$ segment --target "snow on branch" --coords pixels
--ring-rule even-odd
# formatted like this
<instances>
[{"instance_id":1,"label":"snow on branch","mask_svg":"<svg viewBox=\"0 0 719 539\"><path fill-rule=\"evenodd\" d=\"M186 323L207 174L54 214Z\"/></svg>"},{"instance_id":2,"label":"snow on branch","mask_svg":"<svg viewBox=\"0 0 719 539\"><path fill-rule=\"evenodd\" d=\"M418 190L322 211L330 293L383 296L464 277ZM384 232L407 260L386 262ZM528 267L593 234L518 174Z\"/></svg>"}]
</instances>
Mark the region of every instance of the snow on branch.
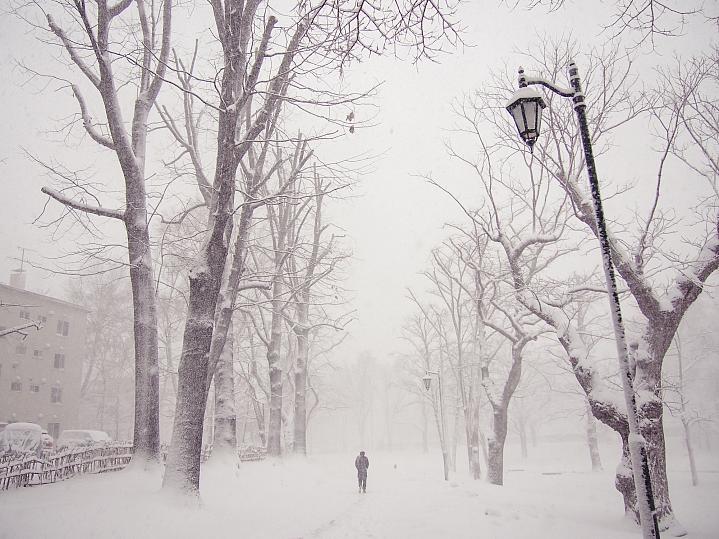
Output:
<instances>
[{"instance_id":1,"label":"snow on branch","mask_svg":"<svg viewBox=\"0 0 719 539\"><path fill-rule=\"evenodd\" d=\"M617 271L627 284L640 309L644 315L649 317L659 311L659 301L652 286L645 280L640 269L633 264L631 257L622 247L613 233L608 228L606 232L611 252L612 260ZM599 237L595 217L593 206L584 191L575 179L566 179L561 182L577 209L577 217L589 227L595 237Z\"/></svg>"},{"instance_id":2,"label":"snow on branch","mask_svg":"<svg viewBox=\"0 0 719 539\"><path fill-rule=\"evenodd\" d=\"M271 283L258 281L251 281L238 285L238 291L243 291L253 289L260 289L269 290L271 287Z\"/></svg>"},{"instance_id":3,"label":"snow on branch","mask_svg":"<svg viewBox=\"0 0 719 539\"><path fill-rule=\"evenodd\" d=\"M131 5L132 0L119 0L114 6L110 6L108 12L109 18L113 18L119 15Z\"/></svg>"},{"instance_id":4,"label":"snow on branch","mask_svg":"<svg viewBox=\"0 0 719 539\"><path fill-rule=\"evenodd\" d=\"M43 327L39 322L30 321L30 322L13 327L5 329L0 330L0 337L3 337L12 334L16 333L22 335L24 340L27 335L24 330L32 328L39 330Z\"/></svg>"},{"instance_id":5,"label":"snow on branch","mask_svg":"<svg viewBox=\"0 0 719 539\"><path fill-rule=\"evenodd\" d=\"M71 199L58 191L48 187L43 187L41 191L64 205L83 212L120 220L124 220L125 216L125 211L105 208L71 200Z\"/></svg>"},{"instance_id":6,"label":"snow on branch","mask_svg":"<svg viewBox=\"0 0 719 539\"><path fill-rule=\"evenodd\" d=\"M80 107L83 124L86 131L93 140L104 147L114 150L115 148L114 143L107 137L102 134L93 126L92 121L87 108L86 102L80 91L79 87L73 83L71 87Z\"/></svg>"},{"instance_id":7,"label":"snow on branch","mask_svg":"<svg viewBox=\"0 0 719 539\"><path fill-rule=\"evenodd\" d=\"M719 269L719 230L717 235L704 245L697 258L682 275L675 282L661 302L661 311L672 312L682 315L699 295L702 291L704 282L711 274Z\"/></svg>"},{"instance_id":8,"label":"snow on branch","mask_svg":"<svg viewBox=\"0 0 719 539\"><path fill-rule=\"evenodd\" d=\"M535 244L549 244L558 241L561 237L561 233L555 233L557 234L542 235L540 234L532 235L524 239L512 248L512 256L515 258L519 258L524 250Z\"/></svg>"},{"instance_id":9,"label":"snow on branch","mask_svg":"<svg viewBox=\"0 0 719 539\"><path fill-rule=\"evenodd\" d=\"M53 18L49 13L46 16L50 30L60 39L64 47L67 51L71 59L78 67L81 71L91 82L96 88L100 89L100 79L98 75L93 72L90 68L83 60L78 53L75 46L65 33L55 22Z\"/></svg>"}]
</instances>

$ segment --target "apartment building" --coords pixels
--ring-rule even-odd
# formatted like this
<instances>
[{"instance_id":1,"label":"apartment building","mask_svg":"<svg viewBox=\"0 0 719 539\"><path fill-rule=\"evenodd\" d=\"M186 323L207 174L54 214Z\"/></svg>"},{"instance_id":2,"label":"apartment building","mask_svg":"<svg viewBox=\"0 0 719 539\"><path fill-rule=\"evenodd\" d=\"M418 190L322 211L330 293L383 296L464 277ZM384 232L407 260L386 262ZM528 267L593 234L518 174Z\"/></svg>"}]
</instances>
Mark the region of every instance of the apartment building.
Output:
<instances>
[{"instance_id":1,"label":"apartment building","mask_svg":"<svg viewBox=\"0 0 719 539\"><path fill-rule=\"evenodd\" d=\"M0 338L0 422L13 422L22 421L36 423L44 427L55 439L65 428L81 428L77 423L80 400L80 390L83 362L86 351L85 341L87 310L80 306L48 296L25 290L24 273L13 273L10 286L0 283L0 330L14 328L33 321L41 323L41 329L30 328L20 333L13 333Z\"/></svg>"}]
</instances>

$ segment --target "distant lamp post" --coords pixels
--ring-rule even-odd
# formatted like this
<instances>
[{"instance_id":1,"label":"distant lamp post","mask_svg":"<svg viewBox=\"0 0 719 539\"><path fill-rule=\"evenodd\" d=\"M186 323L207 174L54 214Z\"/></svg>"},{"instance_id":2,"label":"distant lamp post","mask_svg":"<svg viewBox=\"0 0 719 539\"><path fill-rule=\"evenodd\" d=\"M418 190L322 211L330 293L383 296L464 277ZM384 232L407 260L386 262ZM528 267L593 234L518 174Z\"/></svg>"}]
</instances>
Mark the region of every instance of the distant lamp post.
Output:
<instances>
[{"instance_id":1,"label":"distant lamp post","mask_svg":"<svg viewBox=\"0 0 719 539\"><path fill-rule=\"evenodd\" d=\"M522 140L532 149L539 135L541 124L542 109L546 106L541 96L527 85L540 85L563 97L572 99L579 124L595 214L595 219L602 255L605 278L613 323L621 377L626 406L629 431L629 446L633 475L642 530L644 539L659 538L659 533L644 440L640 433L638 425L636 403L629 363L623 323L610 247L607 234L598 181L586 114L586 102L575 62L570 62L568 69L571 89L563 89L543 79L526 77L522 68L519 69L519 89L508 103L506 107L514 120Z\"/></svg>"},{"instance_id":2,"label":"distant lamp post","mask_svg":"<svg viewBox=\"0 0 719 539\"><path fill-rule=\"evenodd\" d=\"M427 370L422 379L425 388L428 392L431 386L432 376L436 376L438 380L439 404L440 412L441 446L443 461L444 479L448 481L449 475L448 453L446 445L446 434L442 385L440 371L433 371Z\"/></svg>"}]
</instances>

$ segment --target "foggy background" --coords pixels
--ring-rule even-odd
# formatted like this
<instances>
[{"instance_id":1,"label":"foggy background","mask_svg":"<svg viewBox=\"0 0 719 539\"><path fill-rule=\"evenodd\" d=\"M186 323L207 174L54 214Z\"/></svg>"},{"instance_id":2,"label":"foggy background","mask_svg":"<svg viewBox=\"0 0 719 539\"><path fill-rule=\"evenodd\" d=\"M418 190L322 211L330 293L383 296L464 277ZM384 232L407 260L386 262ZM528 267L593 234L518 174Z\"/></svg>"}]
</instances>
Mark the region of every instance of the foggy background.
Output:
<instances>
[{"instance_id":1,"label":"foggy background","mask_svg":"<svg viewBox=\"0 0 719 539\"><path fill-rule=\"evenodd\" d=\"M447 195L425 181L429 175L471 207L480 197L472 176L448 157L445 146L455 122L451 112L452 103L488 83L492 71L514 76L524 53L545 37L575 36L585 50L605 42L611 14L601 3L570 3L557 13L511 9L505 3L468 2L462 9L466 45L431 62L413 63L411 58L372 58L349 68L340 81L345 87L357 90L380 84L368 107L356 112L358 121L370 124L322 145L323 160L363 156L351 186L327 208L332 220L346 233L345 241L352 254L342 286L353 321L346 327L347 338L321 360L327 365L318 378L322 404L309 424L309 451L395 449L434 447L437 437L432 418L421 414L422 382L405 366L411 351L401 334L412 307L406 296L408 287L423 297L429 286L420 273L428 268L431 250L449 234L445 224L462 222L463 213ZM0 147L0 175L4 200L0 214L0 279L6 281L23 256L29 290L78 302L98 300L83 298L76 277L58 272L55 258L72 249L83 231L63 225L41 228L34 222L49 202L39 189L48 183L48 172L29 156L36 155L73 167L93 167L98 181L119 175L112 157L86 141L78 128L70 134L64 128L77 107L68 91L47 91L52 83L32 73L51 70L59 50L40 46L24 24L13 15L0 16L0 69L4 76L0 86L0 101L3 113ZM584 408L574 378L561 367L557 346L546 337L535 344L526 360L527 368L511 412L509 444L517 444L526 436L530 447L542 441L584 437ZM645 135L627 130L618 138L610 160L598 158L599 179L613 184L638 183L635 197L607 200L606 211L612 219L625 220L636 212L645 213L654 187ZM702 361L690 383L706 405L705 413L716 417L718 388L716 321L717 301L713 286L691 310L679 333L689 342L685 353ZM683 36L644 47L635 62L642 81L652 82L656 66L668 63L676 55L702 51L717 34L714 26L691 21ZM132 382L130 378L117 377L112 393L119 398L114 411L98 417L98 393L88 394L81 409L82 426L101 428L124 440L132 434ZM117 276L113 333L131 338L131 308L127 279ZM664 184L664 197L684 209L705 192L701 184L689 181ZM172 399L162 401L162 440L169 441L172 416ZM119 224L96 221L105 236L121 242L124 234ZM572 258L561 271L599 267L599 260ZM698 436L697 443L706 448L717 441L715 425ZM243 416L246 423L245 442L259 443L248 415ZM129 340L114 349L129 361L133 355ZM608 362L614 360L612 340L599 345ZM671 439L679 426L667 415L666 432ZM151 148L161 153L166 140L150 138ZM178 8L177 25L193 14ZM611 439L612 433L600 425L600 438ZM454 407L450 405L449 427L454 424ZM155 160L148 167L157 171L162 165ZM666 370L672 373L672 357L668 357ZM617 455L607 455L610 467Z\"/></svg>"}]
</instances>

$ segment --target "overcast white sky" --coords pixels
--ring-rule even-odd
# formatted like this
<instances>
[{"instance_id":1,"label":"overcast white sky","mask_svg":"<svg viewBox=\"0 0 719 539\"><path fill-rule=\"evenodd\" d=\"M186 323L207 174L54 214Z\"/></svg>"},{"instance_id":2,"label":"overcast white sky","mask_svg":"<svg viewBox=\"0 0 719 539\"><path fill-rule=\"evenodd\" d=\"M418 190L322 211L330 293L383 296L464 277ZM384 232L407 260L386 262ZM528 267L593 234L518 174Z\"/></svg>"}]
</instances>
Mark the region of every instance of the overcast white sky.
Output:
<instances>
[{"instance_id":1,"label":"overcast white sky","mask_svg":"<svg viewBox=\"0 0 719 539\"><path fill-rule=\"evenodd\" d=\"M443 148L444 129L451 127L450 102L487 81L488 70L508 68L513 74L520 61L516 52L526 50L540 35L559 36L571 31L584 47L605 41L600 25L611 17L607 7L595 1L569 2L567 7L554 13L512 11L502 2L468 2L459 10L468 29L464 39L471 45L439 58L439 62L417 64L392 58L375 59L352 67L346 79L358 88L379 81L385 81L375 102L379 109L373 128L359 130L344 141L353 152L364 151L383 154L355 191L359 195L343 205L339 222L348 230L355 256L346 286L354 291L357 314L346 349L350 355L367 348L379 358L387 357L396 346L396 336L409 307L404 298L406 286L422 286L418 274L426 265L430 249L444 237L443 223L461 218L455 205L415 175L431 173L462 193L471 193L471 178L458 176L456 167L451 166ZM7 281L10 270L19 264L10 258L20 255L19 247L26 247L31 257L50 252L64 241L31 224L47 200L39 191L46 180L40 167L30 162L22 149L61 160L76 151L48 141L48 133L73 112L71 100L50 90L37 94L38 84L26 85L27 73L18 67L18 62L40 69L58 53L35 40L21 20L4 13L0 18L0 105L2 116L0 136L0 178L3 201L0 212L0 281ZM640 61L645 71L668 60L675 50L705 49L715 36L716 29L706 25L695 26L686 37L660 43L656 52L646 52ZM60 276L50 280L39 270L30 270L28 285L33 289L61 294ZM641 164L629 159L621 173L640 174ZM616 169L614 164L598 162L600 175ZM627 158L634 149L627 148Z\"/></svg>"}]
</instances>

